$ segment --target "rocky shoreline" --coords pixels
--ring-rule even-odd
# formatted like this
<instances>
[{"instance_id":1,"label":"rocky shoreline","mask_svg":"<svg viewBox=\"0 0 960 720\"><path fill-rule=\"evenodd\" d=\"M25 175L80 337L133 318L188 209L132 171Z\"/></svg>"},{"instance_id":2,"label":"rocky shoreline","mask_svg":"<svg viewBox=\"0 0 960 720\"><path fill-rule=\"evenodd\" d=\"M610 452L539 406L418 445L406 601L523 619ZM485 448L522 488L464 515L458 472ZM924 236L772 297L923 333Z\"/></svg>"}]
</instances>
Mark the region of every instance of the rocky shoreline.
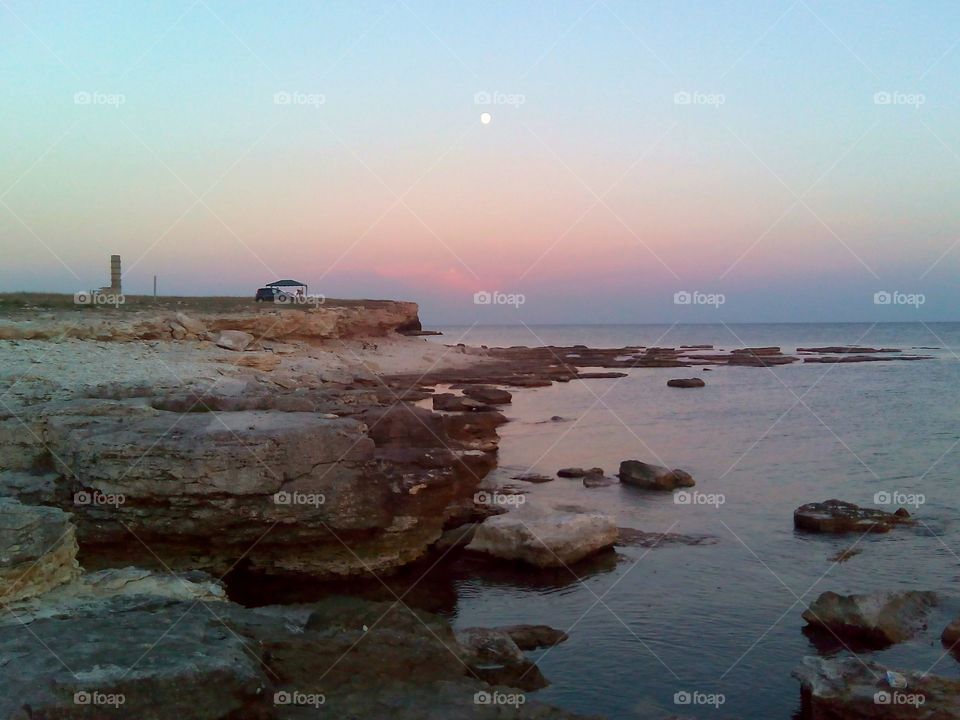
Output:
<instances>
[{"instance_id":1,"label":"rocky shoreline","mask_svg":"<svg viewBox=\"0 0 960 720\"><path fill-rule=\"evenodd\" d=\"M454 630L442 617L410 607L388 582L391 575L463 553L490 572L517 562L548 572L602 559L617 545L710 544L713 538L621 530L609 516L578 506L504 508L484 500L485 479L496 465L500 426L513 391L582 379L620 378L626 368L761 367L800 362L858 362L927 359L892 349L827 347L798 349L801 359L773 347L720 351L714 348L446 347L426 342L414 303L330 303L323 307L204 312L196 307L23 313L0 323L0 657L18 660L0 664L0 718L94 718L112 708L142 718L313 718L319 706L336 717L464 717L575 718L522 695L548 683L525 652L564 641L563 632L541 626ZM859 623L865 636L900 639L918 633L916 615L932 598L886 598L879 621L864 610L872 602L831 596L811 605L804 617L819 631L843 633ZM559 469L589 488L621 482L649 492L683 492L696 481L684 471L626 459L613 476L596 467ZM813 532L887 531L909 519L830 501L797 509L796 528ZM360 577L380 583L375 599L327 595L304 603L271 599L271 583L347 583ZM805 704L841 704L840 690L817 679L842 676L839 670L807 664L800 674ZM705 388L700 377L668 381L675 388ZM945 700L937 711L955 712Z\"/></svg>"}]
</instances>

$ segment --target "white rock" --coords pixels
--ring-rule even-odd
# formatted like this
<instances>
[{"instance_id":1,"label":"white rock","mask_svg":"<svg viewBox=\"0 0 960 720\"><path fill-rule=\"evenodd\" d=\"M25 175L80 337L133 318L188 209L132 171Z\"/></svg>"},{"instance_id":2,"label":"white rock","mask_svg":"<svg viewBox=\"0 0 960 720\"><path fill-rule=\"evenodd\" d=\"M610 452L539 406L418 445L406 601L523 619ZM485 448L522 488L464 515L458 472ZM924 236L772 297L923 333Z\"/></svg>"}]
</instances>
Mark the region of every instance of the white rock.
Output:
<instances>
[{"instance_id":1,"label":"white rock","mask_svg":"<svg viewBox=\"0 0 960 720\"><path fill-rule=\"evenodd\" d=\"M242 331L230 330L223 330L219 335L215 343L220 347L234 351L244 351L254 340L254 335Z\"/></svg>"},{"instance_id":2,"label":"white rock","mask_svg":"<svg viewBox=\"0 0 960 720\"><path fill-rule=\"evenodd\" d=\"M617 540L618 532L615 520L604 513L568 506L560 507L524 506L505 514L487 518L477 529L468 549L504 559L519 560L541 567L560 567L574 563L601 550L612 546Z\"/></svg>"}]
</instances>

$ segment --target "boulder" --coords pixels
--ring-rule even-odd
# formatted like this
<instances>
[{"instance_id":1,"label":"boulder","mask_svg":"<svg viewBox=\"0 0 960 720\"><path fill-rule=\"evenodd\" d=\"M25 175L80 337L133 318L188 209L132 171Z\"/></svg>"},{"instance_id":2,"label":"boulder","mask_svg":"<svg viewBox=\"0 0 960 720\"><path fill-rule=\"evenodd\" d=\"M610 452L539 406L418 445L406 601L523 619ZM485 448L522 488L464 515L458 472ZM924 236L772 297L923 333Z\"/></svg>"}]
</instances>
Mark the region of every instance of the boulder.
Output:
<instances>
[{"instance_id":1,"label":"boulder","mask_svg":"<svg viewBox=\"0 0 960 720\"><path fill-rule=\"evenodd\" d=\"M620 463L619 476L621 482L647 490L670 491L682 487L690 487L695 485L695 481L687 472L677 469L671 470L665 467L650 464L634 460L627 460Z\"/></svg>"},{"instance_id":2,"label":"boulder","mask_svg":"<svg viewBox=\"0 0 960 720\"><path fill-rule=\"evenodd\" d=\"M76 557L78 549L74 527L69 514L57 508L25 505L11 498L0 498L0 599L4 605L44 593L77 577L80 571Z\"/></svg>"},{"instance_id":3,"label":"boulder","mask_svg":"<svg viewBox=\"0 0 960 720\"><path fill-rule=\"evenodd\" d=\"M228 350L240 352L245 350L255 339L253 335L247 332L236 330L222 330L214 341L217 346Z\"/></svg>"},{"instance_id":4,"label":"boulder","mask_svg":"<svg viewBox=\"0 0 960 720\"><path fill-rule=\"evenodd\" d=\"M617 541L617 527L613 518L600 512L565 506L552 508L527 504L511 512L486 519L477 529L473 539L466 549L508 560L517 560L542 568L567 566L612 546Z\"/></svg>"},{"instance_id":5,"label":"boulder","mask_svg":"<svg viewBox=\"0 0 960 720\"><path fill-rule=\"evenodd\" d=\"M182 312L177 312L175 316L176 322L184 328L188 333L199 336L204 335L207 331L206 325L202 322L189 316Z\"/></svg>"},{"instance_id":6,"label":"boulder","mask_svg":"<svg viewBox=\"0 0 960 720\"><path fill-rule=\"evenodd\" d=\"M872 532L877 533L887 532L895 526L912 523L908 513L902 509L894 513L881 510L860 507L852 503L832 499L824 502L808 503L797 508L794 513L794 525L796 529L811 532L835 534Z\"/></svg>"},{"instance_id":7,"label":"boulder","mask_svg":"<svg viewBox=\"0 0 960 720\"><path fill-rule=\"evenodd\" d=\"M463 395L489 405L495 405L508 404L512 402L512 394L508 391L503 389L487 386L469 385L462 388Z\"/></svg>"},{"instance_id":8,"label":"boulder","mask_svg":"<svg viewBox=\"0 0 960 720\"><path fill-rule=\"evenodd\" d=\"M464 652L464 661L477 676L492 684L509 686L531 691L545 687L549 684L534 663L527 658L509 634L501 629L479 628L467 628L456 633L456 638Z\"/></svg>"},{"instance_id":9,"label":"boulder","mask_svg":"<svg viewBox=\"0 0 960 720\"><path fill-rule=\"evenodd\" d=\"M898 592L881 591L865 594L857 594L845 596L832 592L822 593L803 614L803 618L813 630L822 629L840 638L871 646L883 647L909 639L926 628L926 620L929 609L938 603L936 593L916 591Z\"/></svg>"},{"instance_id":10,"label":"boulder","mask_svg":"<svg viewBox=\"0 0 960 720\"><path fill-rule=\"evenodd\" d=\"M958 618L952 621L944 630L941 636L941 641L951 649L955 649L958 644L960 644L960 616Z\"/></svg>"},{"instance_id":11,"label":"boulder","mask_svg":"<svg viewBox=\"0 0 960 720\"><path fill-rule=\"evenodd\" d=\"M546 625L522 624L497 628L509 635L520 649L526 651L547 647L551 647L567 640L569 636L564 632Z\"/></svg>"},{"instance_id":12,"label":"boulder","mask_svg":"<svg viewBox=\"0 0 960 720\"><path fill-rule=\"evenodd\" d=\"M960 717L960 680L916 672L897 673L873 661L854 656L835 657L806 657L792 675L801 682L802 717L829 720L956 720ZM891 677L901 680L891 684Z\"/></svg>"},{"instance_id":13,"label":"boulder","mask_svg":"<svg viewBox=\"0 0 960 720\"><path fill-rule=\"evenodd\" d=\"M682 378L680 379L671 379L667 381L667 387L684 388L690 388L705 387L705 381L699 378Z\"/></svg>"},{"instance_id":14,"label":"boulder","mask_svg":"<svg viewBox=\"0 0 960 720\"><path fill-rule=\"evenodd\" d=\"M618 482L614 479L601 474L597 474L591 473L584 476L582 480L584 487L589 488L594 488L610 486Z\"/></svg>"}]
</instances>

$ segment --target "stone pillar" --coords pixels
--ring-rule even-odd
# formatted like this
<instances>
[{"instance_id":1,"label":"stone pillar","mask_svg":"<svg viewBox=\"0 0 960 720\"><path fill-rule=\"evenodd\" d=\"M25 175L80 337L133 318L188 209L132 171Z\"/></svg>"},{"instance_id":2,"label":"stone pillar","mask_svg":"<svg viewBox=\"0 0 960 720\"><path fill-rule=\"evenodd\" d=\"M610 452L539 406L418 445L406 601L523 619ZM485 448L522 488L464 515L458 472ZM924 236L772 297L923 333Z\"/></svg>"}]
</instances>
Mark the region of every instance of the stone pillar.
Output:
<instances>
[{"instance_id":1,"label":"stone pillar","mask_svg":"<svg viewBox=\"0 0 960 720\"><path fill-rule=\"evenodd\" d=\"M111 290L118 294L122 292L121 285L121 255L115 254L111 256L111 281L110 286Z\"/></svg>"}]
</instances>

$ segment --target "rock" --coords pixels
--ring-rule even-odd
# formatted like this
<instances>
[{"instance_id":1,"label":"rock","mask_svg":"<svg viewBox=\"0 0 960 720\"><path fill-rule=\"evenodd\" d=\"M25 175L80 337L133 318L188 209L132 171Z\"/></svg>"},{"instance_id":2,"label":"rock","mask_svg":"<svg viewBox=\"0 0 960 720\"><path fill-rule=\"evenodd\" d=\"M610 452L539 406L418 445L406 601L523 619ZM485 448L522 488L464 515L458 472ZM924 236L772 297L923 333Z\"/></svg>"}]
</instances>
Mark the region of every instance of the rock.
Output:
<instances>
[{"instance_id":1,"label":"rock","mask_svg":"<svg viewBox=\"0 0 960 720\"><path fill-rule=\"evenodd\" d=\"M601 474L589 473L583 477L582 484L587 488L594 488L610 486L618 482L614 479Z\"/></svg>"},{"instance_id":2,"label":"rock","mask_svg":"<svg viewBox=\"0 0 960 720\"><path fill-rule=\"evenodd\" d=\"M677 469L671 470L667 468L634 460L627 460L620 463L619 476L622 483L649 490L670 491L680 487L690 487L695 485L694 479L685 471Z\"/></svg>"},{"instance_id":3,"label":"rock","mask_svg":"<svg viewBox=\"0 0 960 720\"><path fill-rule=\"evenodd\" d=\"M396 720L421 720L427 707L431 717L460 717L466 705L471 718L486 720L504 717L495 704L474 705L474 697L495 689L476 679L463 662L469 652L458 643L448 623L441 618L394 603L376 603L357 598L331 597L311 604L244 608L218 595L219 583L201 574L174 575L129 568L96 573L12 609L0 608L0 656L9 661L0 663L0 717L18 720L29 718L182 718L186 720L290 720L321 715L333 718L392 718ZM487 663L487 672L493 677L541 687L547 682L505 631L496 631L504 641L476 647L505 664ZM575 716L529 699L508 716L520 720L575 720ZM302 700L289 701L295 692ZM314 705L308 698L323 698Z\"/></svg>"},{"instance_id":4,"label":"rock","mask_svg":"<svg viewBox=\"0 0 960 720\"><path fill-rule=\"evenodd\" d=\"M845 596L832 592L826 592L820 595L803 614L804 619L812 629L823 629L839 637L873 646L883 647L907 640L926 628L926 619L929 609L937 604L937 595L932 592L909 591L905 592L878 592Z\"/></svg>"},{"instance_id":5,"label":"rock","mask_svg":"<svg viewBox=\"0 0 960 720\"><path fill-rule=\"evenodd\" d=\"M539 484L554 481L553 477L548 476L536 473L527 473L520 475L512 476L511 479L524 481L527 482Z\"/></svg>"},{"instance_id":6,"label":"rock","mask_svg":"<svg viewBox=\"0 0 960 720\"><path fill-rule=\"evenodd\" d=\"M828 720L955 720L960 718L960 680L915 672L902 672L906 688L892 688L886 680L888 669L876 662L853 656L836 657L806 657L792 675L801 681L802 717Z\"/></svg>"},{"instance_id":7,"label":"rock","mask_svg":"<svg viewBox=\"0 0 960 720\"><path fill-rule=\"evenodd\" d=\"M520 649L526 651L547 647L551 647L567 640L569 636L564 632L546 625L514 625L497 628L508 634Z\"/></svg>"},{"instance_id":8,"label":"rock","mask_svg":"<svg viewBox=\"0 0 960 720\"><path fill-rule=\"evenodd\" d=\"M489 405L493 405L508 404L512 402L512 395L509 391L489 386L467 385L462 388L463 395Z\"/></svg>"},{"instance_id":9,"label":"rock","mask_svg":"<svg viewBox=\"0 0 960 720\"><path fill-rule=\"evenodd\" d=\"M118 717L177 717L198 720L226 720L233 717L267 717L266 689L271 687L253 643L227 628L218 616L225 610L210 611L195 601L176 601L160 594L120 594L78 599L74 604L58 605L52 613L41 610L21 618L22 623L6 614L0 614L0 655L18 660L0 665L0 718L48 717L71 718Z\"/></svg>"},{"instance_id":10,"label":"rock","mask_svg":"<svg viewBox=\"0 0 960 720\"><path fill-rule=\"evenodd\" d=\"M681 379L674 379L668 380L667 387L686 388L690 388L705 387L705 381L699 378L683 378Z\"/></svg>"},{"instance_id":11,"label":"rock","mask_svg":"<svg viewBox=\"0 0 960 720\"><path fill-rule=\"evenodd\" d=\"M812 532L836 534L849 533L886 532L898 525L910 523L909 514L895 513L875 509L863 508L851 503L832 499L818 503L809 503L799 507L794 513L794 525L797 529Z\"/></svg>"},{"instance_id":12,"label":"rock","mask_svg":"<svg viewBox=\"0 0 960 720\"><path fill-rule=\"evenodd\" d=\"M245 350L255 339L253 335L246 332L235 330L222 330L214 342L219 347L233 351L241 352Z\"/></svg>"},{"instance_id":13,"label":"rock","mask_svg":"<svg viewBox=\"0 0 960 720\"><path fill-rule=\"evenodd\" d=\"M207 328L204 323L189 316L182 312L177 312L175 316L177 322L190 334L201 336L207 332Z\"/></svg>"},{"instance_id":14,"label":"rock","mask_svg":"<svg viewBox=\"0 0 960 720\"><path fill-rule=\"evenodd\" d=\"M432 404L434 410L458 412L464 412L485 411L493 409L472 398L457 396L451 393L440 393L432 396Z\"/></svg>"},{"instance_id":15,"label":"rock","mask_svg":"<svg viewBox=\"0 0 960 720\"><path fill-rule=\"evenodd\" d=\"M567 566L612 546L617 541L617 529L614 519L600 512L568 507L547 508L528 504L505 514L486 519L477 529L473 541L468 545L468 549L508 560L519 560L542 568Z\"/></svg>"},{"instance_id":16,"label":"rock","mask_svg":"<svg viewBox=\"0 0 960 720\"><path fill-rule=\"evenodd\" d=\"M672 533L647 532L631 528L620 527L618 531L618 539L615 545L626 547L634 546L648 548L654 548L674 544L691 546L706 545L712 545L718 543L718 538L706 535L687 535Z\"/></svg>"},{"instance_id":17,"label":"rock","mask_svg":"<svg viewBox=\"0 0 960 720\"><path fill-rule=\"evenodd\" d=\"M3 497L0 501L0 598L4 605L44 593L77 577L80 571L76 557L78 550L74 527L68 514L57 508L23 505L17 500Z\"/></svg>"},{"instance_id":18,"label":"rock","mask_svg":"<svg viewBox=\"0 0 960 720\"><path fill-rule=\"evenodd\" d=\"M941 636L942 643L953 649L960 643L960 616L958 618L952 621L944 630Z\"/></svg>"},{"instance_id":19,"label":"rock","mask_svg":"<svg viewBox=\"0 0 960 720\"><path fill-rule=\"evenodd\" d=\"M444 531L433 547L438 551L444 553L454 548L459 548L466 547L473 539L478 523L464 523L466 524Z\"/></svg>"},{"instance_id":20,"label":"rock","mask_svg":"<svg viewBox=\"0 0 960 720\"><path fill-rule=\"evenodd\" d=\"M604 473L603 469L598 467L587 469L576 467L572 467L568 468L563 468L557 471L557 476L564 478L580 478L589 475L598 475L602 476Z\"/></svg>"},{"instance_id":21,"label":"rock","mask_svg":"<svg viewBox=\"0 0 960 720\"><path fill-rule=\"evenodd\" d=\"M487 682L497 685L505 685L531 691L545 687L549 684L534 663L527 658L509 634L501 629L479 628L467 628L456 633L456 639L465 652L464 660L474 674Z\"/></svg>"},{"instance_id":22,"label":"rock","mask_svg":"<svg viewBox=\"0 0 960 720\"><path fill-rule=\"evenodd\" d=\"M502 630L496 629L472 627L461 630L455 633L458 642L468 654L470 664L481 665L486 663L509 664L521 665L527 662L526 657L510 635Z\"/></svg>"}]
</instances>

